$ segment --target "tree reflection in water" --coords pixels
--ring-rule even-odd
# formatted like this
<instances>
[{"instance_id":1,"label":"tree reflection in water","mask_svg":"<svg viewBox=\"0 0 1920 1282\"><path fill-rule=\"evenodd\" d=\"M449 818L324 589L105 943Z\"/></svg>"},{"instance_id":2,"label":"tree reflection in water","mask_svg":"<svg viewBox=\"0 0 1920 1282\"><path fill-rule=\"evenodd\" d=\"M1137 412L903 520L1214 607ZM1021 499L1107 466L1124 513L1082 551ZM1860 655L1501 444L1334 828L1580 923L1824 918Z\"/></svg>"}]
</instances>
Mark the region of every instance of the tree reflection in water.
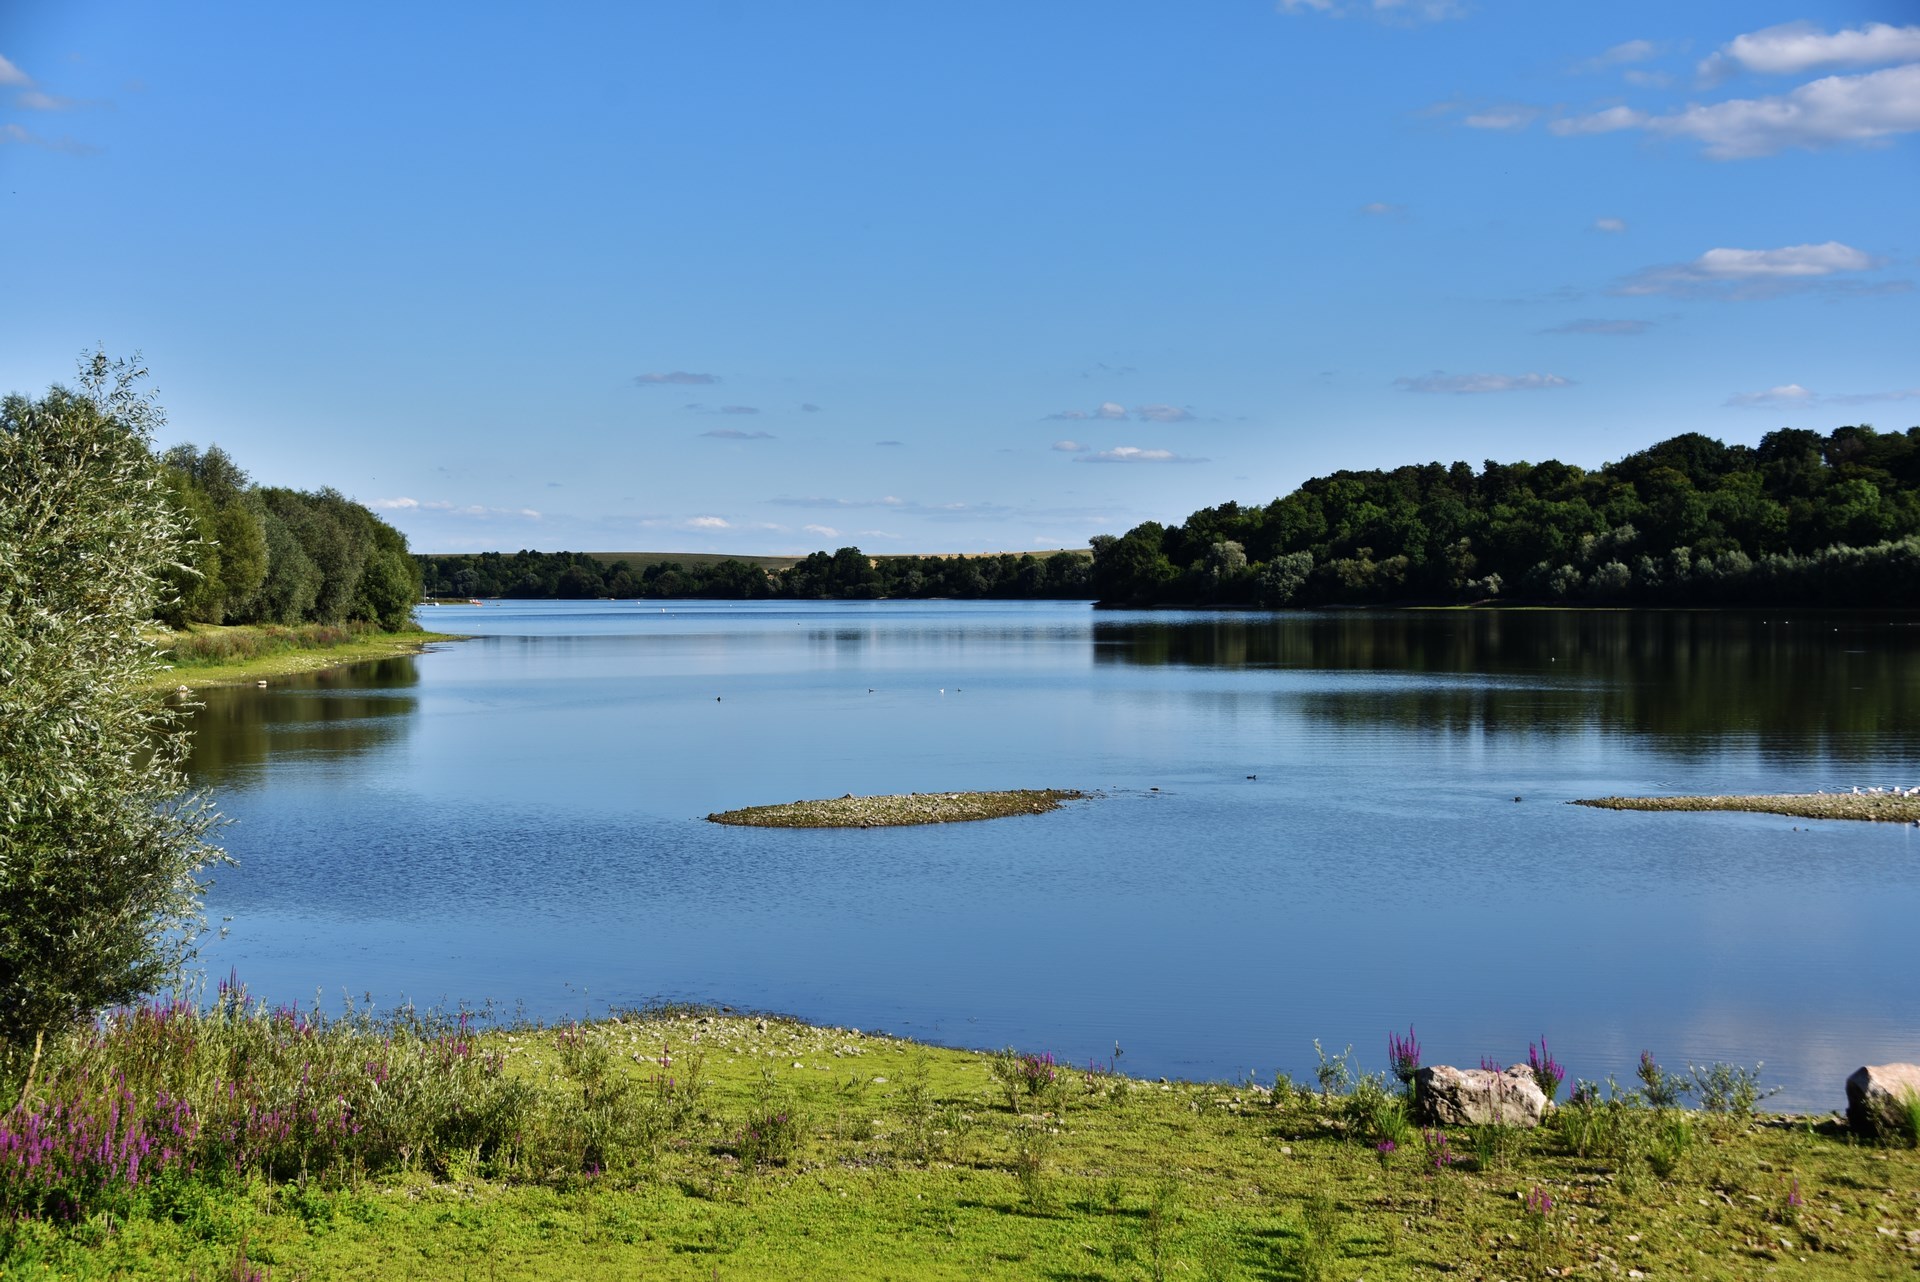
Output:
<instances>
[{"instance_id":1,"label":"tree reflection in water","mask_svg":"<svg viewBox=\"0 0 1920 1282\"><path fill-rule=\"evenodd\" d=\"M1361 728L1386 726L1465 734L1496 730L1546 734L1614 733L1658 739L1662 751L1692 755L1726 750L1728 736L1753 736L1761 753L1784 758L1815 752L1847 760L1880 757L1920 746L1920 623L1907 616L1671 611L1484 611L1432 610L1219 615L1094 621L1095 662L1460 677L1415 688L1276 691L1306 716Z\"/></svg>"}]
</instances>

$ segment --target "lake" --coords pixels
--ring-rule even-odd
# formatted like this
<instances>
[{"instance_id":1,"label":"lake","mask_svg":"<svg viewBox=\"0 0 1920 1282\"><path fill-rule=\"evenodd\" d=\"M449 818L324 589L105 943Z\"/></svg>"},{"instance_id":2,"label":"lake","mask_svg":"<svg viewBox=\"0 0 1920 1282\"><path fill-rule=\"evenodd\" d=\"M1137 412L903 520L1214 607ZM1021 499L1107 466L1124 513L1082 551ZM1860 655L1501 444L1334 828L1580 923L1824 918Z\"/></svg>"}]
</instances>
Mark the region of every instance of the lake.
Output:
<instances>
[{"instance_id":1,"label":"lake","mask_svg":"<svg viewBox=\"0 0 1920 1282\"><path fill-rule=\"evenodd\" d=\"M1801 791L1920 783L1920 628L1906 618L1661 612L1122 613L1075 603L494 602L419 611L427 627L474 636L432 652L254 688L209 691L196 723L193 773L233 821L209 912L231 928L203 949L204 966L277 1001L478 1004L550 1020L660 999L710 1001L967 1046L1046 1050L1147 1076L1312 1078L1315 1042L1383 1070L1387 1032L1416 1025L1429 1062L1517 1061L1542 1033L1573 1077L1629 1079L1643 1047L1668 1066L1761 1060L1784 1108L1839 1107L1845 1075L1862 1063L1920 1059L1920 828L1732 814L1619 814L1565 803L1612 793ZM1052 814L968 824L850 831L759 830L705 823L708 811L840 794L1070 787L1096 794Z\"/></svg>"}]
</instances>

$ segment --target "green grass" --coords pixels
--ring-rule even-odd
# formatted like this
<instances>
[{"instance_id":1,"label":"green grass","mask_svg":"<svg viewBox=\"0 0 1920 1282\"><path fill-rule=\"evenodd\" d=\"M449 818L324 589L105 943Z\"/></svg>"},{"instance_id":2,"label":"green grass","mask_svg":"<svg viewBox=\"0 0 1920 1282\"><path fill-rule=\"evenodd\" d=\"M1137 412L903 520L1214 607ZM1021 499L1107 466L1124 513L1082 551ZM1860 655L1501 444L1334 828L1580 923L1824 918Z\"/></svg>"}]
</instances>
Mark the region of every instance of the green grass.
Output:
<instances>
[{"instance_id":1,"label":"green grass","mask_svg":"<svg viewBox=\"0 0 1920 1282\"><path fill-rule=\"evenodd\" d=\"M1920 823L1920 796L1902 796L1884 792L1859 793L1817 793L1813 794L1611 797L1577 800L1571 804L1616 810L1678 812L1737 811L1813 819L1841 819L1909 823Z\"/></svg>"},{"instance_id":2,"label":"green grass","mask_svg":"<svg viewBox=\"0 0 1920 1282\"><path fill-rule=\"evenodd\" d=\"M193 625L182 631L160 633L154 639L166 666L154 674L149 683L155 688L194 687L240 684L401 655L418 653L431 643L461 640L460 636L414 629L388 634L365 624L331 625L314 624L291 627L268 625Z\"/></svg>"},{"instance_id":3,"label":"green grass","mask_svg":"<svg viewBox=\"0 0 1920 1282\"><path fill-rule=\"evenodd\" d=\"M311 1168L200 1175L118 1209L66 1223L29 1217L0 1228L0 1273L11 1278L870 1278L1251 1279L1476 1277L1833 1278L1911 1277L1920 1260L1920 1153L1856 1145L1831 1122L1664 1112L1620 1102L1592 1110L1581 1123L1488 1139L1456 1131L1452 1151L1485 1157L1436 1170L1413 1139L1383 1160L1374 1137L1387 1105L1242 1084L1143 1081L1098 1071L1037 1071L1019 1057L928 1047L873 1033L678 1009L564 1030L521 1028L480 1034L473 1053L501 1055L495 1091L524 1086L515 1157L417 1147L390 1169ZM444 1047L449 1028L398 1031L399 1050L377 1052L378 1030L337 1025L310 1036L255 1016L232 1028L202 1022L188 1064L245 1062L254 1077L299 1078L302 1058L352 1070L356 1057ZM697 1061L695 1101L624 1150L594 1150L594 1100L622 1099L644 1113L668 1076L683 1090ZM744 1162L743 1133L772 1107L796 1120L789 1151ZM448 1100L414 1078L408 1099ZM329 1052L325 1039L364 1039ZM218 1072L193 1089L218 1091Z\"/></svg>"},{"instance_id":4,"label":"green grass","mask_svg":"<svg viewBox=\"0 0 1920 1282\"><path fill-rule=\"evenodd\" d=\"M973 821L1017 815L1044 813L1058 808L1062 801L1082 799L1086 794L1072 790L1028 790L853 796L759 806L709 814L707 820L725 825L797 828L829 828L899 826Z\"/></svg>"}]
</instances>

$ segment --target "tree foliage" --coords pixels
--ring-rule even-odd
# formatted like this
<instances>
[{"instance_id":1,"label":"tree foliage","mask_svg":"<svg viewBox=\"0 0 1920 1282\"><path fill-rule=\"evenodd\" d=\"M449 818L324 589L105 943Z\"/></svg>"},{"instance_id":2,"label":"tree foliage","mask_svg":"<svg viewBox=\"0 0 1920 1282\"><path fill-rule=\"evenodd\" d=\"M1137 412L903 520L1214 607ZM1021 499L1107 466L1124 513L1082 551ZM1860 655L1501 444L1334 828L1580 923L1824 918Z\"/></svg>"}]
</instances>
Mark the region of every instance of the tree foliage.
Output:
<instances>
[{"instance_id":1,"label":"tree foliage","mask_svg":"<svg viewBox=\"0 0 1920 1282\"><path fill-rule=\"evenodd\" d=\"M218 445L203 451L183 443L163 455L170 501L188 537L185 564L169 576L176 593L164 608L164 620L175 627L191 623L336 623L364 619L390 631L404 629L421 594L421 576L403 535L362 506L329 488L314 492L257 486Z\"/></svg>"},{"instance_id":2,"label":"tree foliage","mask_svg":"<svg viewBox=\"0 0 1920 1282\"><path fill-rule=\"evenodd\" d=\"M190 953L202 920L202 870L220 854L206 841L215 816L206 802L187 791L182 766L186 738L170 731L178 714L146 685L160 661L142 634L191 556L181 507L148 445L160 412L137 388L145 370L98 354L83 358L79 391L55 387L38 401L10 395L0 405L0 1040L17 1044L108 1005L128 1001L166 981Z\"/></svg>"},{"instance_id":3,"label":"tree foliage","mask_svg":"<svg viewBox=\"0 0 1920 1282\"><path fill-rule=\"evenodd\" d=\"M1697 433L1682 434L1591 472L1558 461L1407 466L1388 471L1343 471L1314 479L1264 507L1226 504L1196 512L1180 525L1142 524L1123 536L1094 539L1093 582L1100 601L1115 604L1224 604L1266 606L1506 599L1569 603L1888 606L1920 604L1920 428L1885 434L1861 424L1827 434L1782 428L1753 447L1731 446Z\"/></svg>"}]
</instances>

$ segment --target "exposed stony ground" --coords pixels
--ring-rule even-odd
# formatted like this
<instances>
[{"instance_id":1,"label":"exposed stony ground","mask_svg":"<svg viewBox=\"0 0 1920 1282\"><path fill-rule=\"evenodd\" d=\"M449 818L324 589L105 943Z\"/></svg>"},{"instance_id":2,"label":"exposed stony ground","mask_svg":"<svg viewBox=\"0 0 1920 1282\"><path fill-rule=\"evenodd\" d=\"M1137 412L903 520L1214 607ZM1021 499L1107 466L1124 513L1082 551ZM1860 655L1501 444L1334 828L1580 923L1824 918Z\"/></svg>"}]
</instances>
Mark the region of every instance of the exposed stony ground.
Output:
<instances>
[{"instance_id":1,"label":"exposed stony ground","mask_svg":"<svg viewBox=\"0 0 1920 1282\"><path fill-rule=\"evenodd\" d=\"M1037 814L1056 809L1063 801L1083 798L1085 794L1075 790L1044 789L1030 790L863 796L848 794L840 798L797 801L785 804L751 807L707 815L709 821L731 825L804 828L896 826L971 821L1021 814Z\"/></svg>"},{"instance_id":2,"label":"exposed stony ground","mask_svg":"<svg viewBox=\"0 0 1920 1282\"><path fill-rule=\"evenodd\" d=\"M1817 793L1811 794L1632 797L1610 797L1577 800L1573 804L1617 810L1660 811L1743 811L1812 819L1845 819L1920 823L1920 796L1886 791L1854 793Z\"/></svg>"}]
</instances>

